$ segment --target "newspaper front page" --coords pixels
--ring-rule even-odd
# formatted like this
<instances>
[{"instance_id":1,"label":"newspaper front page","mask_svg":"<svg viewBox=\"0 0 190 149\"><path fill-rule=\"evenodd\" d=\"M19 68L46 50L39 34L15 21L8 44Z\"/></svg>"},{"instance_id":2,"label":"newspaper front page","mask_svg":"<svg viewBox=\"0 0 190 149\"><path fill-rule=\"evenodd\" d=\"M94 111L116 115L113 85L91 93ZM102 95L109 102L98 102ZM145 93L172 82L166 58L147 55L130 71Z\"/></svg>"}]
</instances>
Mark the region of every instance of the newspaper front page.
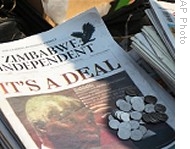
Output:
<instances>
[{"instance_id":1,"label":"newspaper front page","mask_svg":"<svg viewBox=\"0 0 190 149\"><path fill-rule=\"evenodd\" d=\"M0 45L1 49L0 70L0 91L2 95L0 105L2 113L10 124L14 131L27 149L45 149L43 148L60 149L64 148L71 149L110 149L115 148L120 149L124 149L165 147L174 141L174 101L172 97L165 92L142 72L135 65L128 55L114 42L100 17L94 8L80 15L49 31L7 44ZM166 104L167 109L167 113L169 117L167 122L153 125L147 125L149 132L146 137L138 141L124 140L117 137L117 131L111 129L108 125L108 117L112 110L116 108L116 100L126 97L126 92L131 94L140 96L147 95L153 95L157 97L160 103ZM152 140L151 144L147 143Z\"/></svg>"}]
</instances>

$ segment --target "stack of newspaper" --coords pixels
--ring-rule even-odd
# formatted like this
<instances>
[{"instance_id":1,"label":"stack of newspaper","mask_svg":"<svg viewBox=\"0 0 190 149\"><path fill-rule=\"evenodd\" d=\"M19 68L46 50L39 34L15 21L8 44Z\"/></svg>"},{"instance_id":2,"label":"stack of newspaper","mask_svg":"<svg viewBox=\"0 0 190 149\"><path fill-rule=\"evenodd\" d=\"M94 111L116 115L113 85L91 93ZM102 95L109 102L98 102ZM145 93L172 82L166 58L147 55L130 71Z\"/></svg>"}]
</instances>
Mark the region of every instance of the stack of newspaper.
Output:
<instances>
[{"instance_id":1,"label":"stack of newspaper","mask_svg":"<svg viewBox=\"0 0 190 149\"><path fill-rule=\"evenodd\" d=\"M132 42L131 47L138 53L153 67L169 86L174 92L175 88L175 36L174 38L175 24L174 15L172 14L172 10L167 7L172 5L174 10L174 4L172 3L167 4L167 2L163 3L155 0L150 0L150 8L145 10L146 13L152 24L152 25L148 26L144 26L141 30L142 32L138 33L131 38Z\"/></svg>"},{"instance_id":2,"label":"stack of newspaper","mask_svg":"<svg viewBox=\"0 0 190 149\"><path fill-rule=\"evenodd\" d=\"M96 10L92 9L83 13L80 15L48 31L13 42L0 44L0 108L0 142L5 149L95 149L93 148L110 149L115 148L120 149L133 148L146 149L163 148L174 144L175 136L175 105L173 97L160 86L133 61L129 56L113 39L100 16ZM151 125L137 121L137 129L140 122L148 130L144 136L139 129L135 137L140 138L138 141L127 140L123 140L117 137L116 133L108 125L108 115L111 114L116 107L116 101L126 96L131 97L135 95L142 97L148 95L153 96L157 99L157 103L164 105L163 109L167 113L158 118L160 123ZM127 135L131 135L132 128ZM154 119L148 118L153 122ZM168 120L163 122L162 119ZM137 101L136 105L139 105Z\"/></svg>"}]
</instances>

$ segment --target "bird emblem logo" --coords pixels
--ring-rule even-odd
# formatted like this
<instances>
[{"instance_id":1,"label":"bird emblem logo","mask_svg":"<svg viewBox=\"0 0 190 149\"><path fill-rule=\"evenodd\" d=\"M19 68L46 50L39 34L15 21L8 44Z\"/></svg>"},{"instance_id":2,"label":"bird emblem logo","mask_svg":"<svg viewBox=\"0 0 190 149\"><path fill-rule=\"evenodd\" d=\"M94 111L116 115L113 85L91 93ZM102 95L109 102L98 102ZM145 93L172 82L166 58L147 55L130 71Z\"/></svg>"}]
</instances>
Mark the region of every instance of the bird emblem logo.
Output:
<instances>
[{"instance_id":1,"label":"bird emblem logo","mask_svg":"<svg viewBox=\"0 0 190 149\"><path fill-rule=\"evenodd\" d=\"M83 43L83 45L87 43L95 40L95 38L92 39L92 34L94 33L95 29L95 27L91 24L89 23L90 22L83 24L82 28L82 32L74 32L70 35L77 38L80 38Z\"/></svg>"}]
</instances>

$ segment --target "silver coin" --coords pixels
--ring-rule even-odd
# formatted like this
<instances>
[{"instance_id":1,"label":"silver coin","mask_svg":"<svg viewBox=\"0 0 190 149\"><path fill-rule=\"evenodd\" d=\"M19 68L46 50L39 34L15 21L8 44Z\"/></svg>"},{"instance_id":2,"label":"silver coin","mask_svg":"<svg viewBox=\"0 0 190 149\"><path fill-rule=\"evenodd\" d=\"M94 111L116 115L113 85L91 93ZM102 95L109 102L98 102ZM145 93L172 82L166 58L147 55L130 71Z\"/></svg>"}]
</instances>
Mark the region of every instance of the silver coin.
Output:
<instances>
[{"instance_id":1,"label":"silver coin","mask_svg":"<svg viewBox=\"0 0 190 149\"><path fill-rule=\"evenodd\" d=\"M142 125L140 125L139 128L140 132L141 131L143 135L144 136L147 132L148 131L146 127Z\"/></svg>"},{"instance_id":2,"label":"silver coin","mask_svg":"<svg viewBox=\"0 0 190 149\"><path fill-rule=\"evenodd\" d=\"M127 129L126 130L122 129L120 129L117 131L117 135L120 139L124 140L128 140L131 136L131 131Z\"/></svg>"},{"instance_id":3,"label":"silver coin","mask_svg":"<svg viewBox=\"0 0 190 149\"><path fill-rule=\"evenodd\" d=\"M142 113L138 111L133 111L129 113L131 114L130 115L131 119L136 120L141 120L142 116Z\"/></svg>"},{"instance_id":4,"label":"silver coin","mask_svg":"<svg viewBox=\"0 0 190 149\"><path fill-rule=\"evenodd\" d=\"M132 131L134 129L138 129L140 125L138 121L132 120L129 122L131 126Z\"/></svg>"},{"instance_id":5,"label":"silver coin","mask_svg":"<svg viewBox=\"0 0 190 149\"><path fill-rule=\"evenodd\" d=\"M127 102L123 99L118 99L116 102L116 106L119 107L120 107L121 104L123 104L123 102Z\"/></svg>"},{"instance_id":6,"label":"silver coin","mask_svg":"<svg viewBox=\"0 0 190 149\"><path fill-rule=\"evenodd\" d=\"M146 104L144 110L147 114L148 113L155 112L154 105L155 104Z\"/></svg>"},{"instance_id":7,"label":"silver coin","mask_svg":"<svg viewBox=\"0 0 190 149\"><path fill-rule=\"evenodd\" d=\"M108 123L109 127L115 130L117 130L119 128L120 122L118 120L114 119L112 121L111 119Z\"/></svg>"},{"instance_id":8,"label":"silver coin","mask_svg":"<svg viewBox=\"0 0 190 149\"><path fill-rule=\"evenodd\" d=\"M132 96L128 95L127 96L126 94L125 99L129 104L131 101Z\"/></svg>"},{"instance_id":9,"label":"silver coin","mask_svg":"<svg viewBox=\"0 0 190 149\"><path fill-rule=\"evenodd\" d=\"M108 119L109 121L115 119L110 113L108 116Z\"/></svg>"},{"instance_id":10,"label":"silver coin","mask_svg":"<svg viewBox=\"0 0 190 149\"><path fill-rule=\"evenodd\" d=\"M137 96L132 98L131 99L132 108L137 111L143 111L145 107L145 105L142 97Z\"/></svg>"},{"instance_id":11,"label":"silver coin","mask_svg":"<svg viewBox=\"0 0 190 149\"><path fill-rule=\"evenodd\" d=\"M120 110L116 109L118 110L113 111L113 115L116 119L121 120L121 116L123 112L124 113L125 112Z\"/></svg>"},{"instance_id":12,"label":"silver coin","mask_svg":"<svg viewBox=\"0 0 190 149\"><path fill-rule=\"evenodd\" d=\"M132 103L137 100L139 101L143 101L144 103L144 98L141 96L136 96L132 97L130 101L132 102L130 103Z\"/></svg>"},{"instance_id":13,"label":"silver coin","mask_svg":"<svg viewBox=\"0 0 190 149\"><path fill-rule=\"evenodd\" d=\"M126 112L130 111L132 107L130 103L127 103L126 101L124 102L121 104L120 103L119 109Z\"/></svg>"},{"instance_id":14,"label":"silver coin","mask_svg":"<svg viewBox=\"0 0 190 149\"><path fill-rule=\"evenodd\" d=\"M130 122L130 114L126 112L123 112L120 117L122 121L128 122L129 120Z\"/></svg>"},{"instance_id":15,"label":"silver coin","mask_svg":"<svg viewBox=\"0 0 190 149\"><path fill-rule=\"evenodd\" d=\"M120 127L117 129L122 130L131 130L131 126L130 121L128 122L121 122L118 127Z\"/></svg>"},{"instance_id":16,"label":"silver coin","mask_svg":"<svg viewBox=\"0 0 190 149\"><path fill-rule=\"evenodd\" d=\"M134 141L139 141L143 138L143 134L139 129L135 129L131 131L131 139Z\"/></svg>"}]
</instances>

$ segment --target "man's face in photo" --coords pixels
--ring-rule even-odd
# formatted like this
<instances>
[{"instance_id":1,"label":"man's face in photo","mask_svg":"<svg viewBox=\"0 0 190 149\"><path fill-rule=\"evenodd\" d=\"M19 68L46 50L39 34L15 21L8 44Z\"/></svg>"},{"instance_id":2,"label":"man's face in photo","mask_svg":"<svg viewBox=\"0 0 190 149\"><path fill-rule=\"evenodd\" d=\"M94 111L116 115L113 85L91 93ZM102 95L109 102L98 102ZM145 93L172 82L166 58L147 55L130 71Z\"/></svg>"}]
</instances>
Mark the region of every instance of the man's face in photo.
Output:
<instances>
[{"instance_id":1,"label":"man's face in photo","mask_svg":"<svg viewBox=\"0 0 190 149\"><path fill-rule=\"evenodd\" d=\"M47 125L46 127L47 135L50 141L55 143L56 148L61 148L61 147L65 148L80 149L89 149L91 148L100 146L99 129L94 120L94 117L92 112L88 109L84 107L84 108L78 110L72 113L59 121L50 121Z\"/></svg>"},{"instance_id":2,"label":"man's face in photo","mask_svg":"<svg viewBox=\"0 0 190 149\"><path fill-rule=\"evenodd\" d=\"M26 106L26 111L28 119L34 128L35 128L36 132L41 139L43 144L49 148L64 149L69 149L67 148L76 149L91 149L96 148L96 149L100 147L100 128L96 124L93 112L89 108L85 107L83 103L79 100L63 96L52 95L54 96L44 96L34 97L29 100Z\"/></svg>"}]
</instances>

